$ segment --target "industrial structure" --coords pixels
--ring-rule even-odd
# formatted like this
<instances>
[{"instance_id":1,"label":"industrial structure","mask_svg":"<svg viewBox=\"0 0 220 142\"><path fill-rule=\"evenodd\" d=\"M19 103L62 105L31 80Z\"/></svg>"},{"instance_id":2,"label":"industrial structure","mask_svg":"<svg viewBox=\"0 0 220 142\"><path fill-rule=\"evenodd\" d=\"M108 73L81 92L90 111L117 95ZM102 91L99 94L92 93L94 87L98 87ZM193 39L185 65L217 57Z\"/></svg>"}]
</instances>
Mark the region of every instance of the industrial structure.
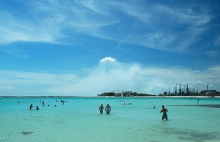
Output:
<instances>
[{"instance_id":1,"label":"industrial structure","mask_svg":"<svg viewBox=\"0 0 220 142\"><path fill-rule=\"evenodd\" d=\"M188 82L186 86L183 87L182 88L180 83L178 87L177 83L176 82L176 86L174 88L174 92L172 93L171 94L170 89L169 87L169 92L164 92L164 95L175 96L215 96L216 94L220 94L215 90L210 90L209 91L208 86L207 84L207 89L205 90L203 90L200 92L194 88L190 88L188 84Z\"/></svg>"}]
</instances>

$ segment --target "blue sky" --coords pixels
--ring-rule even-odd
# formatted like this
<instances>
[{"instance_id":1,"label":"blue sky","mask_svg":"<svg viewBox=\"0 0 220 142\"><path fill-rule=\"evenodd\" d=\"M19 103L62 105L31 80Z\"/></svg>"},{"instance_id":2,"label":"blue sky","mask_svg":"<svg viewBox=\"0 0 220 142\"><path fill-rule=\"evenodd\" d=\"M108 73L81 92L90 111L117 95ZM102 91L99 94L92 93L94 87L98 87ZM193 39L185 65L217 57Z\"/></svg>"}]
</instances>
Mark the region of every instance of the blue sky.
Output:
<instances>
[{"instance_id":1,"label":"blue sky","mask_svg":"<svg viewBox=\"0 0 220 142\"><path fill-rule=\"evenodd\" d=\"M57 0L33 0L29 1L15 0L2 0L0 8L0 96L28 96L36 95L41 96L63 95L84 96L95 96L100 93L114 91L118 92L125 91L135 91L139 93L159 94L169 90L169 87L172 93L177 82L182 88L188 83L190 88L198 91L205 90L207 85L212 89L219 91L220 85L220 13L220 6L219 1L185 0L180 1L170 0L165 1L155 0L128 0L124 1L116 0L87 0L67 0L63 1Z\"/></svg>"}]
</instances>

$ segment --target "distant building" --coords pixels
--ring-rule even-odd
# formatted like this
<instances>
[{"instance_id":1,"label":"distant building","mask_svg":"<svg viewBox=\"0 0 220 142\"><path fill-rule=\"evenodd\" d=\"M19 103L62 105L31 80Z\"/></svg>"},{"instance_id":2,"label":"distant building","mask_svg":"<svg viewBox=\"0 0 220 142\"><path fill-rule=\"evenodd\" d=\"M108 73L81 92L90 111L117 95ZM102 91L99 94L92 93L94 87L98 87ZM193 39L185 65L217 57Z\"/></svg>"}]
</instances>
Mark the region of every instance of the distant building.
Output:
<instances>
[{"instance_id":1,"label":"distant building","mask_svg":"<svg viewBox=\"0 0 220 142\"><path fill-rule=\"evenodd\" d=\"M215 96L213 95L217 94L217 91L215 90L203 90L199 93L202 95L211 96Z\"/></svg>"},{"instance_id":2,"label":"distant building","mask_svg":"<svg viewBox=\"0 0 220 142\"><path fill-rule=\"evenodd\" d=\"M124 92L123 91L120 93L115 93L115 97L124 97Z\"/></svg>"},{"instance_id":3,"label":"distant building","mask_svg":"<svg viewBox=\"0 0 220 142\"><path fill-rule=\"evenodd\" d=\"M115 93L115 97L120 97L121 95L121 93Z\"/></svg>"}]
</instances>

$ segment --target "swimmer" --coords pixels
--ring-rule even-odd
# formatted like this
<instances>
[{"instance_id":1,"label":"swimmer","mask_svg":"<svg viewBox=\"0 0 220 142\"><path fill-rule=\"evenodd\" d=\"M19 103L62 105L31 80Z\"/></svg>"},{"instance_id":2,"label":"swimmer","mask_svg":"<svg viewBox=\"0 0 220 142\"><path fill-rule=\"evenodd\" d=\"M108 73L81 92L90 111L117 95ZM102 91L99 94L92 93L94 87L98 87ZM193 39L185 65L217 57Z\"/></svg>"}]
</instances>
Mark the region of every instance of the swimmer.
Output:
<instances>
[{"instance_id":1,"label":"swimmer","mask_svg":"<svg viewBox=\"0 0 220 142\"><path fill-rule=\"evenodd\" d=\"M64 106L65 101L63 100L61 100L61 101Z\"/></svg>"},{"instance_id":2,"label":"swimmer","mask_svg":"<svg viewBox=\"0 0 220 142\"><path fill-rule=\"evenodd\" d=\"M102 114L103 113L104 107L102 103L100 107L99 106L100 114Z\"/></svg>"},{"instance_id":3,"label":"swimmer","mask_svg":"<svg viewBox=\"0 0 220 142\"><path fill-rule=\"evenodd\" d=\"M39 108L40 107L36 106L36 110L39 110Z\"/></svg>"},{"instance_id":4,"label":"swimmer","mask_svg":"<svg viewBox=\"0 0 220 142\"><path fill-rule=\"evenodd\" d=\"M125 102L127 103L123 103L122 105L131 105L133 103Z\"/></svg>"},{"instance_id":5,"label":"swimmer","mask_svg":"<svg viewBox=\"0 0 220 142\"><path fill-rule=\"evenodd\" d=\"M31 103L30 108L31 111L33 107L33 106Z\"/></svg>"},{"instance_id":6,"label":"swimmer","mask_svg":"<svg viewBox=\"0 0 220 142\"><path fill-rule=\"evenodd\" d=\"M110 114L111 108L109 104L107 104L105 108L106 114Z\"/></svg>"},{"instance_id":7,"label":"swimmer","mask_svg":"<svg viewBox=\"0 0 220 142\"><path fill-rule=\"evenodd\" d=\"M164 109L164 105L162 105L162 109L161 109L160 113L163 112L162 119L163 121L164 117L167 121L168 119L167 113L168 111L165 107Z\"/></svg>"}]
</instances>

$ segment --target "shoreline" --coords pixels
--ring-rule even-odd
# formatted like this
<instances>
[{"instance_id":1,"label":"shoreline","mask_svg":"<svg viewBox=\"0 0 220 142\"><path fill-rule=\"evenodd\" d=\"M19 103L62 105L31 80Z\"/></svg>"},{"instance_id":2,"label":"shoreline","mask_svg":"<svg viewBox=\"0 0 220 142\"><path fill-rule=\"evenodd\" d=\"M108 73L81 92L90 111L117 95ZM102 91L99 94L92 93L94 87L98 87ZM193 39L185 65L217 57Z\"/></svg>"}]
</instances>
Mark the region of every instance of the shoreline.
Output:
<instances>
[{"instance_id":1,"label":"shoreline","mask_svg":"<svg viewBox=\"0 0 220 142\"><path fill-rule=\"evenodd\" d=\"M5 98L220 98L220 96L138 96L134 97L136 96L128 97L123 97L107 96L0 96L0 99Z\"/></svg>"}]
</instances>

